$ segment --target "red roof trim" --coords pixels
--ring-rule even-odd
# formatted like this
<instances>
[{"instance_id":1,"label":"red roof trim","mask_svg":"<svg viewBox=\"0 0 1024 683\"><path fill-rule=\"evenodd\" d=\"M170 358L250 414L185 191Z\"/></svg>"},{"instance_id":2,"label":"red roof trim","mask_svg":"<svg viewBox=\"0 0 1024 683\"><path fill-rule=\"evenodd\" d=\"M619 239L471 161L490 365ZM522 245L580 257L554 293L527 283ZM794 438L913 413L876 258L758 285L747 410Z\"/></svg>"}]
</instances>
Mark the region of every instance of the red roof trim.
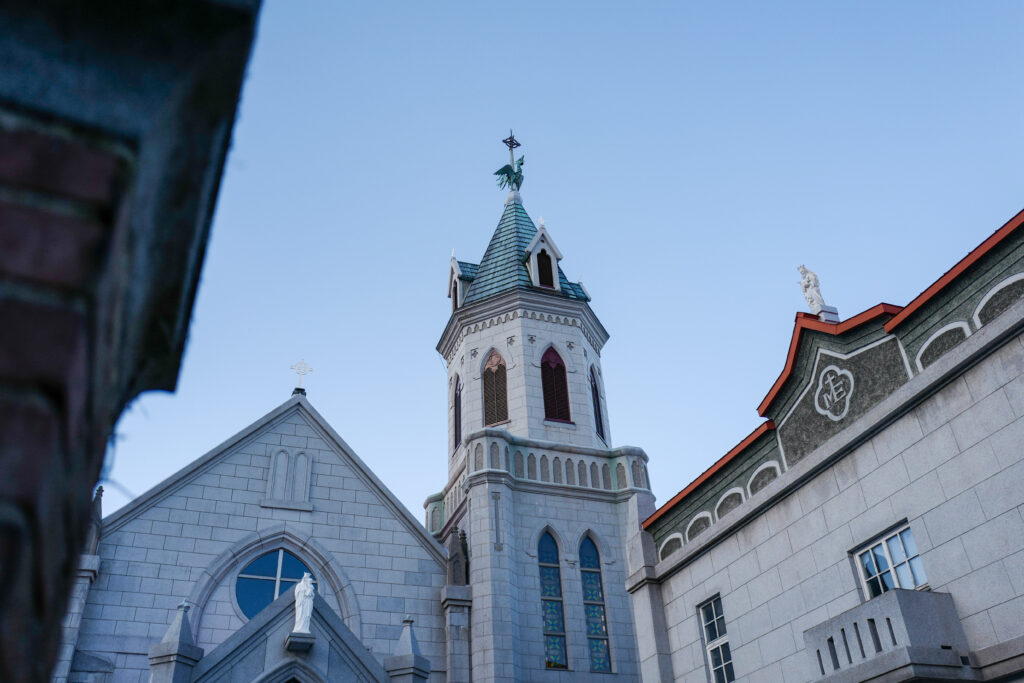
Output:
<instances>
[{"instance_id":1,"label":"red roof trim","mask_svg":"<svg viewBox=\"0 0 1024 683\"><path fill-rule=\"evenodd\" d=\"M845 321L838 323L829 323L820 321L815 315L808 313L797 313L792 337L784 369L758 407L758 413L763 417L792 373L800 343L801 336L804 330L809 330L823 332L833 335L840 335L884 315L898 315L903 308L891 304L881 303Z\"/></svg>"},{"instance_id":2,"label":"red roof trim","mask_svg":"<svg viewBox=\"0 0 1024 683\"><path fill-rule=\"evenodd\" d=\"M885 325L885 331L889 333L925 304L972 265L985 255L1024 223L1024 210L1022 210L948 271L929 287L912 301L898 314Z\"/></svg>"},{"instance_id":3,"label":"red roof trim","mask_svg":"<svg viewBox=\"0 0 1024 683\"><path fill-rule=\"evenodd\" d=\"M767 432L776 429L773 420L767 420L758 427L703 473L645 520L642 525L645 530L684 498L706 481L761 436Z\"/></svg>"}]
</instances>

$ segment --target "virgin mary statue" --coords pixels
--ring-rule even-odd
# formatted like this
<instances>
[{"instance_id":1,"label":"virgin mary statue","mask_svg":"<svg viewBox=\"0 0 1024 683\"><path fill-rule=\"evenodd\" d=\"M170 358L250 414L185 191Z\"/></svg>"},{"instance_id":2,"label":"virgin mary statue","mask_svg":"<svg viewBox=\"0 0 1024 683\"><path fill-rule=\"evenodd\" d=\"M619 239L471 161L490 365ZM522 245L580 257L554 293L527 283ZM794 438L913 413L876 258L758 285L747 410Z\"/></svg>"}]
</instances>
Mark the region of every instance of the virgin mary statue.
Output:
<instances>
[{"instance_id":1,"label":"virgin mary statue","mask_svg":"<svg viewBox=\"0 0 1024 683\"><path fill-rule=\"evenodd\" d=\"M311 576L308 572L304 572L303 578L297 583L294 590L295 594L295 623L293 632L302 633L309 633L315 590Z\"/></svg>"}]
</instances>

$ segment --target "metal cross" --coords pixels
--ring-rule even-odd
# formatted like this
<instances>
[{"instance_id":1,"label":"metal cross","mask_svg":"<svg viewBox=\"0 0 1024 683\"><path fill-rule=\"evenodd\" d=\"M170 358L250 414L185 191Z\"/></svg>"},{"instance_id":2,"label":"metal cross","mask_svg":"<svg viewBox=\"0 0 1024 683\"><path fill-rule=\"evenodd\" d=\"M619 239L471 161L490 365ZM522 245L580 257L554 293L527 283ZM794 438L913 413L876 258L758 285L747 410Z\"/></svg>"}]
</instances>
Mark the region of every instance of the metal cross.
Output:
<instances>
[{"instance_id":1,"label":"metal cross","mask_svg":"<svg viewBox=\"0 0 1024 683\"><path fill-rule=\"evenodd\" d=\"M302 380L303 376L312 372L313 368L306 363L303 358L298 362L290 367L299 377L299 387L302 387Z\"/></svg>"},{"instance_id":2,"label":"metal cross","mask_svg":"<svg viewBox=\"0 0 1024 683\"><path fill-rule=\"evenodd\" d=\"M510 153L510 164L514 167L515 166L514 153L513 154L514 149L521 146L521 143L515 139L512 131L510 128L510 136L502 141L509 149Z\"/></svg>"}]
</instances>

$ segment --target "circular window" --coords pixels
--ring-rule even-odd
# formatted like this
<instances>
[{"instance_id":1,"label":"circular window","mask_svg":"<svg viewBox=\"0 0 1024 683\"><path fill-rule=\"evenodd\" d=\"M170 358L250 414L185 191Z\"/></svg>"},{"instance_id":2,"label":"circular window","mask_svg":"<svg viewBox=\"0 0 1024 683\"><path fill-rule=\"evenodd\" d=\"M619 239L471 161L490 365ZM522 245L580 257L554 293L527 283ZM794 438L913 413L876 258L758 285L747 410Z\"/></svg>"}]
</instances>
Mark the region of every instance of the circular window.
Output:
<instances>
[{"instance_id":1,"label":"circular window","mask_svg":"<svg viewBox=\"0 0 1024 683\"><path fill-rule=\"evenodd\" d=\"M294 586L302 577L304 572L312 573L299 559L287 551L280 549L261 556L249 564L239 573L236 585L236 596L237 602L245 616L251 619L282 594ZM313 575L313 583L317 580Z\"/></svg>"}]
</instances>

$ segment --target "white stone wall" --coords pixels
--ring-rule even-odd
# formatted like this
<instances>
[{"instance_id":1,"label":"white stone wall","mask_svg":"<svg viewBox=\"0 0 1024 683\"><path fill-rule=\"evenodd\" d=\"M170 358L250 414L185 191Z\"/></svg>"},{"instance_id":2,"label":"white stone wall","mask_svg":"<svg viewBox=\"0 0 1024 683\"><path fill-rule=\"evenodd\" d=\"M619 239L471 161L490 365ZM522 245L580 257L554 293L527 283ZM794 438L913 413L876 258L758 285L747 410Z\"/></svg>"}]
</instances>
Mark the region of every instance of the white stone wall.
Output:
<instances>
[{"instance_id":1,"label":"white stone wall","mask_svg":"<svg viewBox=\"0 0 1024 683\"><path fill-rule=\"evenodd\" d=\"M623 523L626 514L617 505L595 500L581 500L572 496L516 492L513 497L517 522L514 543L516 551L516 584L520 586L519 633L522 680L541 680L545 672L541 626L542 622L537 542L544 529L549 528L559 545L564 612L567 628L567 645L570 664L575 672L589 672L589 666L578 549L584 534L591 533L601 554L602 580L614 672L628 678L637 676L636 643L628 596L623 588L626 580L625 541L629 534Z\"/></svg>"},{"instance_id":2,"label":"white stone wall","mask_svg":"<svg viewBox=\"0 0 1024 683\"><path fill-rule=\"evenodd\" d=\"M1024 345L1018 336L865 443L739 529L730 532L717 544L661 584L674 679L704 683L707 679L697 606L720 593L738 681L806 681L816 674L803 647L803 631L858 605L864 598L849 552L906 518L912 528L932 590L951 593L972 652L1024 635ZM731 514L737 519L786 483L786 475ZM655 575L664 576L675 560L699 547L692 544L655 566ZM649 620L640 624L640 639L653 638Z\"/></svg>"},{"instance_id":3,"label":"white stone wall","mask_svg":"<svg viewBox=\"0 0 1024 683\"><path fill-rule=\"evenodd\" d=\"M588 533L599 548L613 671L626 680L638 679L637 646L629 599L625 589L627 566L624 543L633 532L628 523L630 507L638 505L637 498L650 498L648 491L613 493L601 491L577 491L564 487L512 483L511 479L499 473L483 471L469 475L469 512L458 524L467 530L470 552L470 577L474 597L472 619L474 681L528 681L590 679L578 551L580 542ZM550 530L559 546L564 610L570 671L545 670L537 545L543 531Z\"/></svg>"},{"instance_id":4,"label":"white stone wall","mask_svg":"<svg viewBox=\"0 0 1024 683\"><path fill-rule=\"evenodd\" d=\"M210 596L195 608L197 644L209 651L240 627L245 620L233 598L235 576L244 564L272 547L230 557L250 540L273 530L285 531L300 544L291 550L317 574L324 597L380 660L392 653L399 637L402 617L411 613L423 652L436 670L444 667L444 628L439 599L445 573L440 563L345 458L327 443L326 435L299 412L292 412L266 426L142 509L138 515L104 532L98 549L103 561L82 615L78 647L115 660L118 681L148 681L148 647L163 636L179 602L198 594ZM282 447L312 455L311 512L263 506L271 454ZM333 572L345 586L332 586L325 578ZM321 554L328 561L330 572L318 563Z\"/></svg>"},{"instance_id":5,"label":"white stone wall","mask_svg":"<svg viewBox=\"0 0 1024 683\"><path fill-rule=\"evenodd\" d=\"M464 385L462 397L463 437L484 427L481 373L491 349L496 349L506 361L509 416L510 423L502 426L516 436L594 448L604 448L611 444L610 424L603 392L600 357L578 326L508 314L500 322L466 334L457 348L449 368L449 427L453 430L452 400L455 374L460 375ZM542 355L551 344L566 363L572 425L545 421L540 365ZM601 440L596 433L589 380L590 366L595 367L602 392L602 412L605 440Z\"/></svg>"}]
</instances>

